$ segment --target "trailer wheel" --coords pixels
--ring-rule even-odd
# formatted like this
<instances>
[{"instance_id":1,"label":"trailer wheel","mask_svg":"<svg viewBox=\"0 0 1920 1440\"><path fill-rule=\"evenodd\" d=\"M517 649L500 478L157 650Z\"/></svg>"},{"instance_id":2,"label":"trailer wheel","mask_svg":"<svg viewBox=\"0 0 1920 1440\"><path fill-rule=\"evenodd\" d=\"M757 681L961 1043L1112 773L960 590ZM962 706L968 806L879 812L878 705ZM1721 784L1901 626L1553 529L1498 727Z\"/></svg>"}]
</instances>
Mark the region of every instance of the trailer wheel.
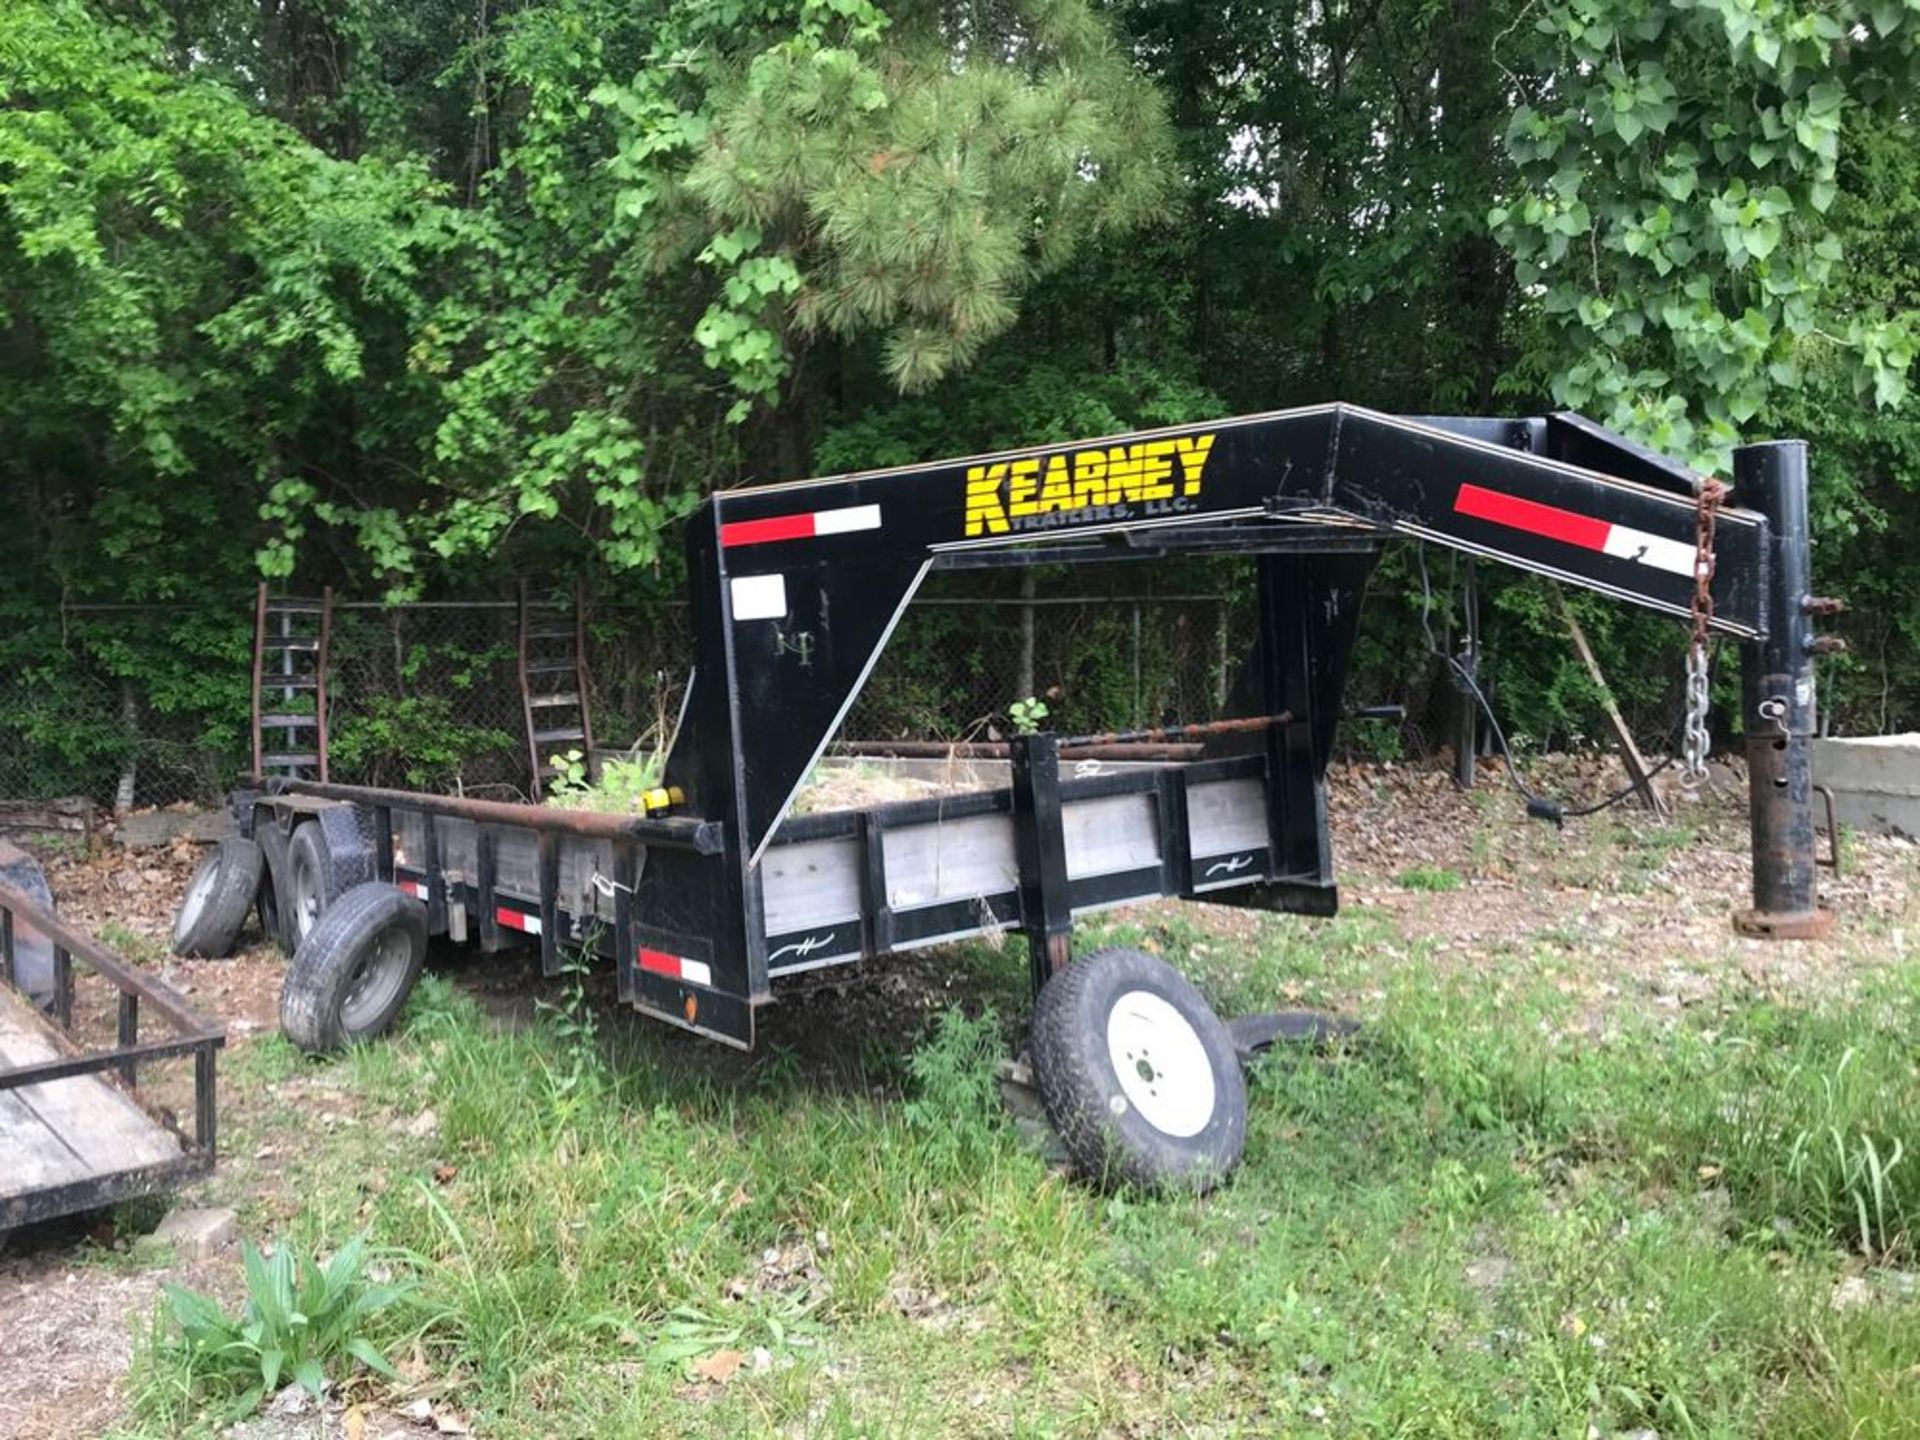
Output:
<instances>
[{"instance_id":1,"label":"trailer wheel","mask_svg":"<svg viewBox=\"0 0 1920 1440\"><path fill-rule=\"evenodd\" d=\"M324 909L297 950L286 974L281 999L281 1029L288 1039L308 1053L322 1053L374 1038L387 1029L399 1013L422 969L427 941L426 913L420 902L388 883L372 881L356 885Z\"/></svg>"},{"instance_id":2,"label":"trailer wheel","mask_svg":"<svg viewBox=\"0 0 1920 1440\"><path fill-rule=\"evenodd\" d=\"M1046 1109L1076 1166L1089 1179L1107 1186L1132 1185L1151 1190L1205 1193L1238 1164L1246 1138L1247 1098L1231 1035L1191 983L1169 965L1136 949L1100 950L1071 963L1044 986L1035 1007L1031 1031L1032 1061Z\"/></svg>"},{"instance_id":3,"label":"trailer wheel","mask_svg":"<svg viewBox=\"0 0 1920 1440\"><path fill-rule=\"evenodd\" d=\"M263 857L260 848L251 839L232 837L221 840L195 870L179 908L173 930L173 951L182 956L225 958L232 953L261 884Z\"/></svg>"},{"instance_id":4,"label":"trailer wheel","mask_svg":"<svg viewBox=\"0 0 1920 1440\"><path fill-rule=\"evenodd\" d=\"M288 945L296 952L324 911L354 884L357 877L351 868L340 864L321 825L315 821L297 826L288 845L287 858L290 913L286 918Z\"/></svg>"}]
</instances>

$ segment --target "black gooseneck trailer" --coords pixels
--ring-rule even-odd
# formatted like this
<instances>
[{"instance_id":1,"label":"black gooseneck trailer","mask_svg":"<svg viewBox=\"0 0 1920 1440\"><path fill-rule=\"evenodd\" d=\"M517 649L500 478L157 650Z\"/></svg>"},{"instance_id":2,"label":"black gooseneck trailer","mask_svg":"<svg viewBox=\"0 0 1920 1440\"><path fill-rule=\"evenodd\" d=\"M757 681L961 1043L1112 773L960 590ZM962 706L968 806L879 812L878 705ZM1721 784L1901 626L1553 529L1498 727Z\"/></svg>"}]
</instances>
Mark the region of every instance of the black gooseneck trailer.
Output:
<instances>
[{"instance_id":1,"label":"black gooseneck trailer","mask_svg":"<svg viewBox=\"0 0 1920 1440\"><path fill-rule=\"evenodd\" d=\"M1216 422L713 495L688 522L686 541L697 661L664 769L665 813L632 818L296 781L257 782L234 797L244 827L266 854L264 894L296 955L288 985L309 982L305 1044L356 1038L368 1025L311 1023L365 990L376 963L355 938L318 934L335 899L372 881L414 897L402 928L495 946L534 936L549 974L576 945L614 959L621 997L657 1018L746 1049L779 976L1006 927L1029 937L1036 992L1059 988L1075 914L1163 895L1322 915L1337 907L1323 784L1364 590L1387 537L1413 536L1667 612L1739 643L1752 793L1753 907L1735 920L1749 934L1785 937L1819 934L1809 747L1815 716L1812 616L1831 605L1809 594L1806 447L1792 440L1739 448L1728 503L1702 499L1702 477L1571 413L1512 419L1397 417L1335 403ZM1136 767L1064 763L1054 736L1017 739L1009 788L794 818L792 799L837 731L914 594L933 570L1183 555L1246 555L1258 574L1258 636L1249 665L1256 725L1211 738L1199 760ZM1110 1069L1124 1070L1160 1012L1146 1005L1126 1027L1108 1017ZM357 1012L377 1028L399 1008L399 998ZM1154 1110L1147 1089L1106 1096ZM1192 1117L1177 1113L1158 1130L1172 1136Z\"/></svg>"}]
</instances>

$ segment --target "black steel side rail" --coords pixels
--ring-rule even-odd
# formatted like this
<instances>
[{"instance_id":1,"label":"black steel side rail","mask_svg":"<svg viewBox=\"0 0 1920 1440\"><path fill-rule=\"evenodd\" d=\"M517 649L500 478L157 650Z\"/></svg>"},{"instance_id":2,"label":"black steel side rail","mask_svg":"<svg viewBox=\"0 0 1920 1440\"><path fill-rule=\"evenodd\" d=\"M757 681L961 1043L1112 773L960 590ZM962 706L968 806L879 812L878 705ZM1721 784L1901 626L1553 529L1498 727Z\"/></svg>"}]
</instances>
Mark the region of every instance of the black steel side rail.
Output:
<instances>
[{"instance_id":1,"label":"black steel side rail","mask_svg":"<svg viewBox=\"0 0 1920 1440\"><path fill-rule=\"evenodd\" d=\"M195 1065L193 1135L181 1137L181 1155L162 1163L106 1173L80 1181L39 1189L0 1202L0 1230L101 1206L154 1191L211 1172L217 1156L216 1053L225 1044L225 1028L199 1013L166 981L137 969L18 890L0 883L0 982L14 987L17 921L30 927L52 943L54 979L54 1017L63 1031L72 1031L73 965L76 961L115 986L119 993L116 1044L114 1048L0 1069L0 1094L52 1081L111 1072L129 1089L137 1089L140 1065L192 1056ZM140 1041L139 1028L143 1005L175 1031L173 1039Z\"/></svg>"}]
</instances>

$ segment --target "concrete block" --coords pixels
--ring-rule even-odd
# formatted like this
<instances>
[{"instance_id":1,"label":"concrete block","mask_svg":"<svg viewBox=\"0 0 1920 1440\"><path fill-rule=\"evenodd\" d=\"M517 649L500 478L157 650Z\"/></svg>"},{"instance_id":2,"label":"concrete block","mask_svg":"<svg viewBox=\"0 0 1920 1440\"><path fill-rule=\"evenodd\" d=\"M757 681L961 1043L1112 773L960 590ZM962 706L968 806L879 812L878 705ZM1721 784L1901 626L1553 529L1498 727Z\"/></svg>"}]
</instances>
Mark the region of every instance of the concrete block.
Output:
<instances>
[{"instance_id":1,"label":"concrete block","mask_svg":"<svg viewBox=\"0 0 1920 1440\"><path fill-rule=\"evenodd\" d=\"M1832 788L1837 816L1842 823L1870 831L1920 837L1920 733L1896 735L1816 739L1813 743L1813 773L1815 782Z\"/></svg>"},{"instance_id":2,"label":"concrete block","mask_svg":"<svg viewBox=\"0 0 1920 1440\"><path fill-rule=\"evenodd\" d=\"M213 843L235 833L235 825L231 812L222 809L202 811L156 811L125 816L116 825L114 838L121 847L131 849L161 848L182 837L197 843Z\"/></svg>"},{"instance_id":3,"label":"concrete block","mask_svg":"<svg viewBox=\"0 0 1920 1440\"><path fill-rule=\"evenodd\" d=\"M182 1259L201 1260L209 1258L233 1244L237 1238L237 1216L231 1208L178 1210L170 1212L153 1234L153 1239L171 1246Z\"/></svg>"}]
</instances>

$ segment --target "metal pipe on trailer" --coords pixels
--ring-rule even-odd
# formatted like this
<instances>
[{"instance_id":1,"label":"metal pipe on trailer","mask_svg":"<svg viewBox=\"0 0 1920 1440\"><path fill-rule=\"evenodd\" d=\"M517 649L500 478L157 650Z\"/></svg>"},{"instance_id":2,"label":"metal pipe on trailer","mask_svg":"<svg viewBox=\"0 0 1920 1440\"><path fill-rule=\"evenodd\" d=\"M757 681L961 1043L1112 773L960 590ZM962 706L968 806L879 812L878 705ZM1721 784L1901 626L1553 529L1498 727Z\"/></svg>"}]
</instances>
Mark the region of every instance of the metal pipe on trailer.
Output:
<instances>
[{"instance_id":1,"label":"metal pipe on trailer","mask_svg":"<svg viewBox=\"0 0 1920 1440\"><path fill-rule=\"evenodd\" d=\"M405 810L486 824L518 827L544 833L639 843L692 851L702 855L720 855L725 847L719 822L690 818L631 818L605 813L302 780L272 780L263 784L256 776L249 782L265 795L297 795L374 807Z\"/></svg>"}]
</instances>

